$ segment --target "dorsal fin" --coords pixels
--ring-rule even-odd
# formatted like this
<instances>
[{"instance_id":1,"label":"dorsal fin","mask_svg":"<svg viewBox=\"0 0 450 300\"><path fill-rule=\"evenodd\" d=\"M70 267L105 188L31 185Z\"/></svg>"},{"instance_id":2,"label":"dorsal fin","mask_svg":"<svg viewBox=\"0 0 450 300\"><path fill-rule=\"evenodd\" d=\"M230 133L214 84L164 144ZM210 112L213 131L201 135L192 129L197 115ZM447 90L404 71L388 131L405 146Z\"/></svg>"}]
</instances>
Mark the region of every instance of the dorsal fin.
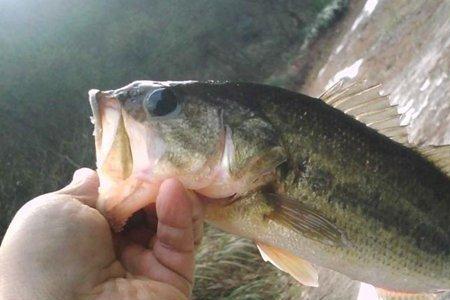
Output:
<instances>
[{"instance_id":1,"label":"dorsal fin","mask_svg":"<svg viewBox=\"0 0 450 300\"><path fill-rule=\"evenodd\" d=\"M413 145L408 142L408 135L405 126L400 125L400 115L397 110L397 105L390 105L389 95L381 95L381 84L373 85L368 85L364 82L357 82L346 85L344 79L335 84L321 95L319 98L329 105L344 112L391 139L417 151L432 162L446 174L450 177L450 145L418 147Z\"/></svg>"},{"instance_id":2,"label":"dorsal fin","mask_svg":"<svg viewBox=\"0 0 450 300\"><path fill-rule=\"evenodd\" d=\"M441 146L434 146L416 147L415 149L425 157L432 162L445 173L450 177L450 145L443 145Z\"/></svg>"},{"instance_id":3,"label":"dorsal fin","mask_svg":"<svg viewBox=\"0 0 450 300\"><path fill-rule=\"evenodd\" d=\"M408 138L406 126L400 126L400 116L395 105L390 105L389 96L380 94L381 88L381 84L373 85L368 85L364 82L357 82L346 85L342 79L322 94L319 98L329 105L344 112L372 128L398 142L408 146Z\"/></svg>"}]
</instances>

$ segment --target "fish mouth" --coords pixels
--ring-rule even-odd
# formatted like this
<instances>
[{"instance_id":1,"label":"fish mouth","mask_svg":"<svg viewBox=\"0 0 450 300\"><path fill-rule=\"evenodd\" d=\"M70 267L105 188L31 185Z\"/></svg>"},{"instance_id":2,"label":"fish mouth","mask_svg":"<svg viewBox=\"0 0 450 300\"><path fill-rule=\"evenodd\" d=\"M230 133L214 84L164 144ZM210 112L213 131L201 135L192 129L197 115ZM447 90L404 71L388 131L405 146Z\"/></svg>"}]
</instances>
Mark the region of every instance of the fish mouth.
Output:
<instances>
[{"instance_id":1,"label":"fish mouth","mask_svg":"<svg viewBox=\"0 0 450 300\"><path fill-rule=\"evenodd\" d=\"M94 125L94 131L97 165L97 169L102 170L109 178L117 180L124 180L130 176L133 166L133 160L130 146L129 137L125 128L122 112L122 108L119 100L111 96L111 92L102 92L98 90L89 90L89 100L93 115L91 120Z\"/></svg>"},{"instance_id":2,"label":"fish mouth","mask_svg":"<svg viewBox=\"0 0 450 300\"><path fill-rule=\"evenodd\" d=\"M99 198L97 202L97 208L108 220L115 231L120 231L123 227L129 217L133 214L156 200L156 197L159 186L158 182L151 182L142 180L139 176L131 147L130 137L127 132L125 121L126 116L123 111L121 102L113 95L113 91L102 92L98 90L89 90L89 99L93 115L92 120L94 127L97 171L100 179L99 194ZM151 167L147 162L146 167ZM139 158L137 162L142 162Z\"/></svg>"}]
</instances>

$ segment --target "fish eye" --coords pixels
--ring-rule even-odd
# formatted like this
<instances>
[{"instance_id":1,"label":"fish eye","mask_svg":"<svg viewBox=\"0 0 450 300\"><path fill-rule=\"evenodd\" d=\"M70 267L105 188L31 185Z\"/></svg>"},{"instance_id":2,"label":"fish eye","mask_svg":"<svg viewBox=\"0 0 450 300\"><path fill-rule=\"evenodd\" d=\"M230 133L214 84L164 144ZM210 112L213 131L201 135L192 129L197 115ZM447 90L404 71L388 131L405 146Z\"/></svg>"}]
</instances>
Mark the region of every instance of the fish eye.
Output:
<instances>
[{"instance_id":1,"label":"fish eye","mask_svg":"<svg viewBox=\"0 0 450 300\"><path fill-rule=\"evenodd\" d=\"M178 114L181 110L180 105L175 94L169 89L162 88L153 91L145 98L144 102L144 106L150 116L155 117L163 117L174 116Z\"/></svg>"}]
</instances>

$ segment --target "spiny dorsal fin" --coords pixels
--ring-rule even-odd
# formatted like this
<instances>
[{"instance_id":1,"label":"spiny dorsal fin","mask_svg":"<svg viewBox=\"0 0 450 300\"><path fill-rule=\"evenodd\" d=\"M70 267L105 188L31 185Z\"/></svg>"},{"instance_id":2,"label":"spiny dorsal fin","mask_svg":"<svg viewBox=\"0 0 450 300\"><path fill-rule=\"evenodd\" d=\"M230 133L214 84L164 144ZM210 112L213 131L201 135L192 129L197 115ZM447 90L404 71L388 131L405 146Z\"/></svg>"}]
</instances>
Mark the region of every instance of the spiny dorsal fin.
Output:
<instances>
[{"instance_id":1,"label":"spiny dorsal fin","mask_svg":"<svg viewBox=\"0 0 450 300\"><path fill-rule=\"evenodd\" d=\"M433 146L419 147L415 147L416 150L429 160L431 161L446 174L450 177L450 145L445 145L441 146Z\"/></svg>"},{"instance_id":2,"label":"spiny dorsal fin","mask_svg":"<svg viewBox=\"0 0 450 300\"><path fill-rule=\"evenodd\" d=\"M389 96L380 94L381 88L381 84L373 85L368 85L364 82L356 82L345 86L343 79L322 94L319 98L333 107L342 111L381 133L400 143L407 145L408 141L406 126L400 126L400 116L395 105L390 105Z\"/></svg>"},{"instance_id":3,"label":"spiny dorsal fin","mask_svg":"<svg viewBox=\"0 0 450 300\"><path fill-rule=\"evenodd\" d=\"M373 85L368 85L364 82L357 82L346 85L344 79L335 84L321 95L319 98L329 105L342 111L397 142L414 149L432 162L446 174L450 177L450 145L419 147L412 145L408 142L408 135L405 126L400 125L400 115L397 111L397 105L390 105L389 96L380 94L381 88L381 84Z\"/></svg>"},{"instance_id":4,"label":"spiny dorsal fin","mask_svg":"<svg viewBox=\"0 0 450 300\"><path fill-rule=\"evenodd\" d=\"M318 272L311 263L296 256L287 250L275 247L262 243L258 242L257 245L258 248L264 261L269 261L276 267L281 270L289 274L302 284L307 286L318 287Z\"/></svg>"}]
</instances>

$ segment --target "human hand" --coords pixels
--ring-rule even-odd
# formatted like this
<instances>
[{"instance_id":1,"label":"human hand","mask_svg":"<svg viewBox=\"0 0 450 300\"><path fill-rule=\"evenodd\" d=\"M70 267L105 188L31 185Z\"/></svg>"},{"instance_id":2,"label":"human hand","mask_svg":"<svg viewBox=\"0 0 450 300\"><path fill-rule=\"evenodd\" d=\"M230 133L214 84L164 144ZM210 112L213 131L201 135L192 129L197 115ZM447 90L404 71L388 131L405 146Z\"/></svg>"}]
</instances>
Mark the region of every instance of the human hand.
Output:
<instances>
[{"instance_id":1,"label":"human hand","mask_svg":"<svg viewBox=\"0 0 450 300\"><path fill-rule=\"evenodd\" d=\"M193 284L195 246L200 242L203 232L203 209L197 198L186 191L178 181L171 179L162 182L155 206L147 208L143 218L118 235L112 233L106 219L94 208L98 197L98 175L90 169L82 169L75 172L73 181L66 187L61 190L40 196L30 201L20 209L9 226L0 248L0 298L5 300L14 299L159 299L185 299L189 297Z\"/></svg>"}]
</instances>

